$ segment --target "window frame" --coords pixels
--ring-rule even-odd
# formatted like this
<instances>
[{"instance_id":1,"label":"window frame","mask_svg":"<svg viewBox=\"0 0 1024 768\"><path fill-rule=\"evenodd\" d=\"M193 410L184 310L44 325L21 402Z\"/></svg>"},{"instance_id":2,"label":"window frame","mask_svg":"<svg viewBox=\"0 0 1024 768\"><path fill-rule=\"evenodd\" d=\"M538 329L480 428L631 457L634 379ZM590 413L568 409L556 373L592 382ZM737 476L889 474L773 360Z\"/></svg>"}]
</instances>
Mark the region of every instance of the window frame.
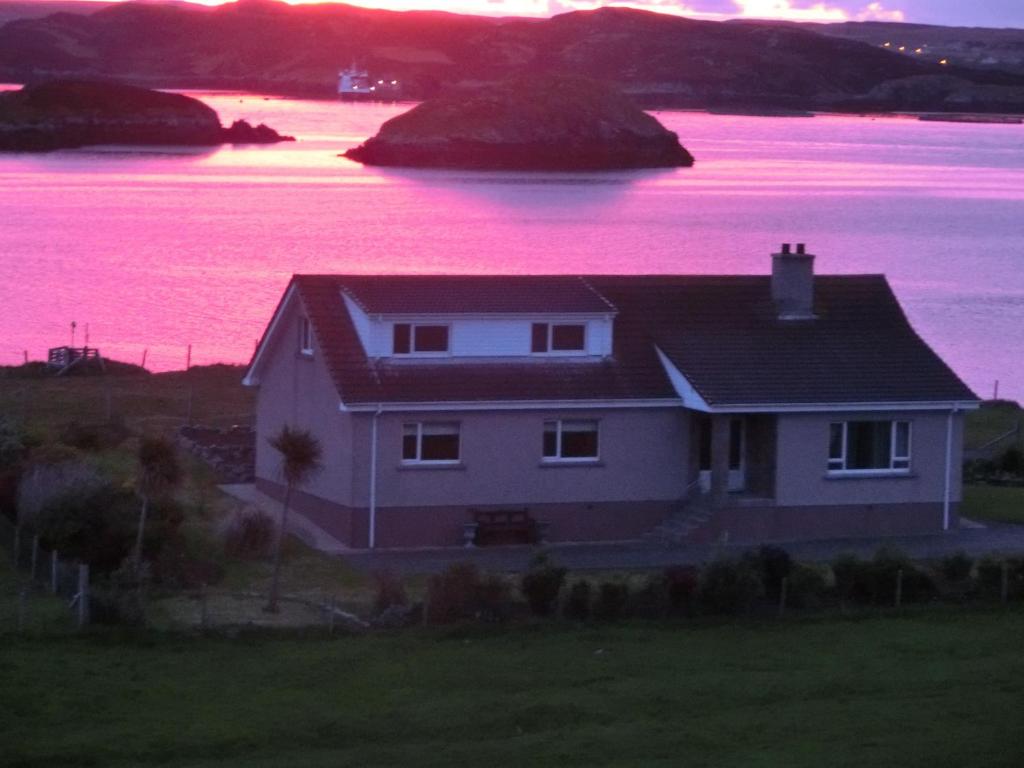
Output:
<instances>
[{"instance_id":1,"label":"window frame","mask_svg":"<svg viewBox=\"0 0 1024 768\"><path fill-rule=\"evenodd\" d=\"M392 326L392 332L391 339L393 356L408 357L445 357L451 355L451 324L438 322L394 322ZM419 328L444 328L446 345L444 350L432 350L426 351L417 349L417 332ZM409 336L409 351L400 351L396 348L395 339L399 326L407 326Z\"/></svg>"},{"instance_id":2,"label":"window frame","mask_svg":"<svg viewBox=\"0 0 1024 768\"><path fill-rule=\"evenodd\" d=\"M312 325L308 316L302 315L299 320L299 354L311 358L314 354Z\"/></svg>"},{"instance_id":3,"label":"window frame","mask_svg":"<svg viewBox=\"0 0 1024 768\"><path fill-rule=\"evenodd\" d=\"M829 444L827 454L827 472L829 476L854 476L907 475L911 473L913 456L913 423L907 419L854 419L829 423ZM865 468L847 468L850 454L849 447L849 427L850 423L865 423L888 424L890 429L889 460L889 467ZM832 442L837 426L840 430L839 456L832 456ZM902 427L906 429L906 453L898 452L899 433Z\"/></svg>"},{"instance_id":4,"label":"window frame","mask_svg":"<svg viewBox=\"0 0 1024 768\"><path fill-rule=\"evenodd\" d=\"M542 442L541 459L544 464L575 464L588 463L592 464L601 462L601 432L599 419L581 418L552 418L543 420L542 427ZM593 456L586 456L566 457L562 455L563 449L563 438L564 424L573 422L593 424L595 437L595 452ZM546 456L544 442L550 424L555 424L555 456Z\"/></svg>"},{"instance_id":5,"label":"window frame","mask_svg":"<svg viewBox=\"0 0 1024 768\"><path fill-rule=\"evenodd\" d=\"M575 322L550 322L545 321L531 323L530 347L530 355L547 356L555 355L559 356L586 355L588 348L588 325L587 321ZM581 348L565 349L554 349L554 333L556 327L573 327L582 329L582 344ZM543 326L545 330L545 348L541 350L534 350L534 339L538 326Z\"/></svg>"},{"instance_id":6,"label":"window frame","mask_svg":"<svg viewBox=\"0 0 1024 768\"><path fill-rule=\"evenodd\" d=\"M400 455L402 465L411 466L454 466L462 464L462 457L461 422L455 421L416 421L402 423L402 437ZM454 427L454 433L457 438L457 457L453 459L422 459L423 453L424 425L439 427L447 426ZM416 427L415 458L407 458L405 454L405 440L407 436L407 430L411 427Z\"/></svg>"}]
</instances>

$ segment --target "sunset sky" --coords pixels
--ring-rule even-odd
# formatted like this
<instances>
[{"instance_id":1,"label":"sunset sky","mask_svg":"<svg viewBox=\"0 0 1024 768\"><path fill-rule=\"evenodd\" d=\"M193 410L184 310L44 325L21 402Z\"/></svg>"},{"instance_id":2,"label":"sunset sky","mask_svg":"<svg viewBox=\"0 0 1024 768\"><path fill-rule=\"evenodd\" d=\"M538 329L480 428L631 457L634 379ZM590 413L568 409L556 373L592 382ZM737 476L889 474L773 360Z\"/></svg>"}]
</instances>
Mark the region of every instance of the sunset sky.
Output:
<instances>
[{"instance_id":1,"label":"sunset sky","mask_svg":"<svg viewBox=\"0 0 1024 768\"><path fill-rule=\"evenodd\" d=\"M626 6L707 19L746 18L766 18L808 21L901 21L915 23L996 27L1024 27L1024 0L347 0L350 4L397 10L433 10L494 15L548 16L573 10L591 9L602 6ZM206 4L216 5L226 0L194 0ZM312 0L286 0L296 4Z\"/></svg>"}]
</instances>

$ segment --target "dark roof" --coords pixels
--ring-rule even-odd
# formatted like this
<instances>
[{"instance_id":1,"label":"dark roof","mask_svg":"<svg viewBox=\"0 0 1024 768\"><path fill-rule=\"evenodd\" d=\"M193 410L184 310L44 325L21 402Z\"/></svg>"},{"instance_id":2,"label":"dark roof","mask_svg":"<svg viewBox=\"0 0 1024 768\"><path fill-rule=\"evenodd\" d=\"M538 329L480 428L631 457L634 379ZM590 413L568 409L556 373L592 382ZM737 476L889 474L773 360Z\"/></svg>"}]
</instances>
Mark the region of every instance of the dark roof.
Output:
<instances>
[{"instance_id":1,"label":"dark roof","mask_svg":"<svg viewBox=\"0 0 1024 768\"><path fill-rule=\"evenodd\" d=\"M815 278L815 320L781 321L772 307L769 277L657 276L633 277L393 277L295 276L295 281L342 399L347 404L529 400L663 399L677 396L656 351L660 348L711 406L942 402L978 399L913 330L883 276L827 276ZM612 357L601 361L441 362L374 361L367 358L342 298L344 290L373 312L484 312L483 297L493 297L498 311L528 312L595 311L596 306L617 308ZM396 296L410 297L410 305L388 297L390 285ZM544 303L568 286L569 292Z\"/></svg>"},{"instance_id":2,"label":"dark roof","mask_svg":"<svg viewBox=\"0 0 1024 768\"><path fill-rule=\"evenodd\" d=\"M369 314L490 314L513 313L606 313L615 310L578 276L503 276L497 279L485 276L352 276L337 279L347 293Z\"/></svg>"}]
</instances>

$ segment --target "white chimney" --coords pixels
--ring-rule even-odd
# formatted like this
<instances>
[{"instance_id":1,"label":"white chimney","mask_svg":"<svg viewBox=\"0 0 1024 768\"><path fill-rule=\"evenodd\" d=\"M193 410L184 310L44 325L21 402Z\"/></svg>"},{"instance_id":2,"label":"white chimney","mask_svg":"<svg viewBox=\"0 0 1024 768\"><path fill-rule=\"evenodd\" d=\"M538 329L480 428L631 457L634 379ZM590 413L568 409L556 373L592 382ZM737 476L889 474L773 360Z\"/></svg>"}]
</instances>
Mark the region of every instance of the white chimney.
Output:
<instances>
[{"instance_id":1,"label":"white chimney","mask_svg":"<svg viewBox=\"0 0 1024 768\"><path fill-rule=\"evenodd\" d=\"M771 291L780 319L787 320L814 319L814 255L807 253L804 243L797 244L795 252L791 251L790 243L784 243L780 252L772 255L772 265Z\"/></svg>"}]
</instances>

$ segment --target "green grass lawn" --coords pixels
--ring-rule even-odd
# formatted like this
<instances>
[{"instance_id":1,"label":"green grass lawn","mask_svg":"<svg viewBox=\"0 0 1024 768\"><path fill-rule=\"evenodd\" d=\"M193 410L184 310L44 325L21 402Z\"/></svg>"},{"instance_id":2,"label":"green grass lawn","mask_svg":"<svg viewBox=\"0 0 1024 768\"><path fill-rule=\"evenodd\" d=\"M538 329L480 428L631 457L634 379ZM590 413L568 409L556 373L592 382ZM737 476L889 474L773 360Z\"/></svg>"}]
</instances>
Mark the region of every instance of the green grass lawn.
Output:
<instances>
[{"instance_id":1,"label":"green grass lawn","mask_svg":"<svg viewBox=\"0 0 1024 768\"><path fill-rule=\"evenodd\" d=\"M30 634L68 631L73 628L73 614L62 599L55 597L38 587L27 590L28 580L23 575L15 573L7 551L0 554L0 658L2 658L3 646L7 639L19 631L19 614L21 614L22 631ZM3 678L3 664L0 660L0 682ZM20 596L26 592L24 599Z\"/></svg>"},{"instance_id":2,"label":"green grass lawn","mask_svg":"<svg viewBox=\"0 0 1024 768\"><path fill-rule=\"evenodd\" d=\"M961 514L965 517L975 520L1024 524L1024 488L988 486L982 485L966 485L964 489L964 495Z\"/></svg>"},{"instance_id":3,"label":"green grass lawn","mask_svg":"<svg viewBox=\"0 0 1024 768\"><path fill-rule=\"evenodd\" d=\"M7 641L0 659L0 725L5 766L304 766L639 766L852 766L1009 766L1024 765L1024 652L1024 611L931 611L909 617L688 626L555 627L427 632L339 639L194 639L162 635L62 637Z\"/></svg>"},{"instance_id":4,"label":"green grass lawn","mask_svg":"<svg viewBox=\"0 0 1024 768\"><path fill-rule=\"evenodd\" d=\"M1016 403L1008 401L990 401L983 404L980 409L967 412L965 416L965 432L964 436L965 448L970 450L979 448L992 440L1005 434L1014 428L1024 417L1024 412ZM1024 449L1024 434L1020 434L1018 444ZM1002 448L1009 447L1009 443Z\"/></svg>"}]
</instances>

